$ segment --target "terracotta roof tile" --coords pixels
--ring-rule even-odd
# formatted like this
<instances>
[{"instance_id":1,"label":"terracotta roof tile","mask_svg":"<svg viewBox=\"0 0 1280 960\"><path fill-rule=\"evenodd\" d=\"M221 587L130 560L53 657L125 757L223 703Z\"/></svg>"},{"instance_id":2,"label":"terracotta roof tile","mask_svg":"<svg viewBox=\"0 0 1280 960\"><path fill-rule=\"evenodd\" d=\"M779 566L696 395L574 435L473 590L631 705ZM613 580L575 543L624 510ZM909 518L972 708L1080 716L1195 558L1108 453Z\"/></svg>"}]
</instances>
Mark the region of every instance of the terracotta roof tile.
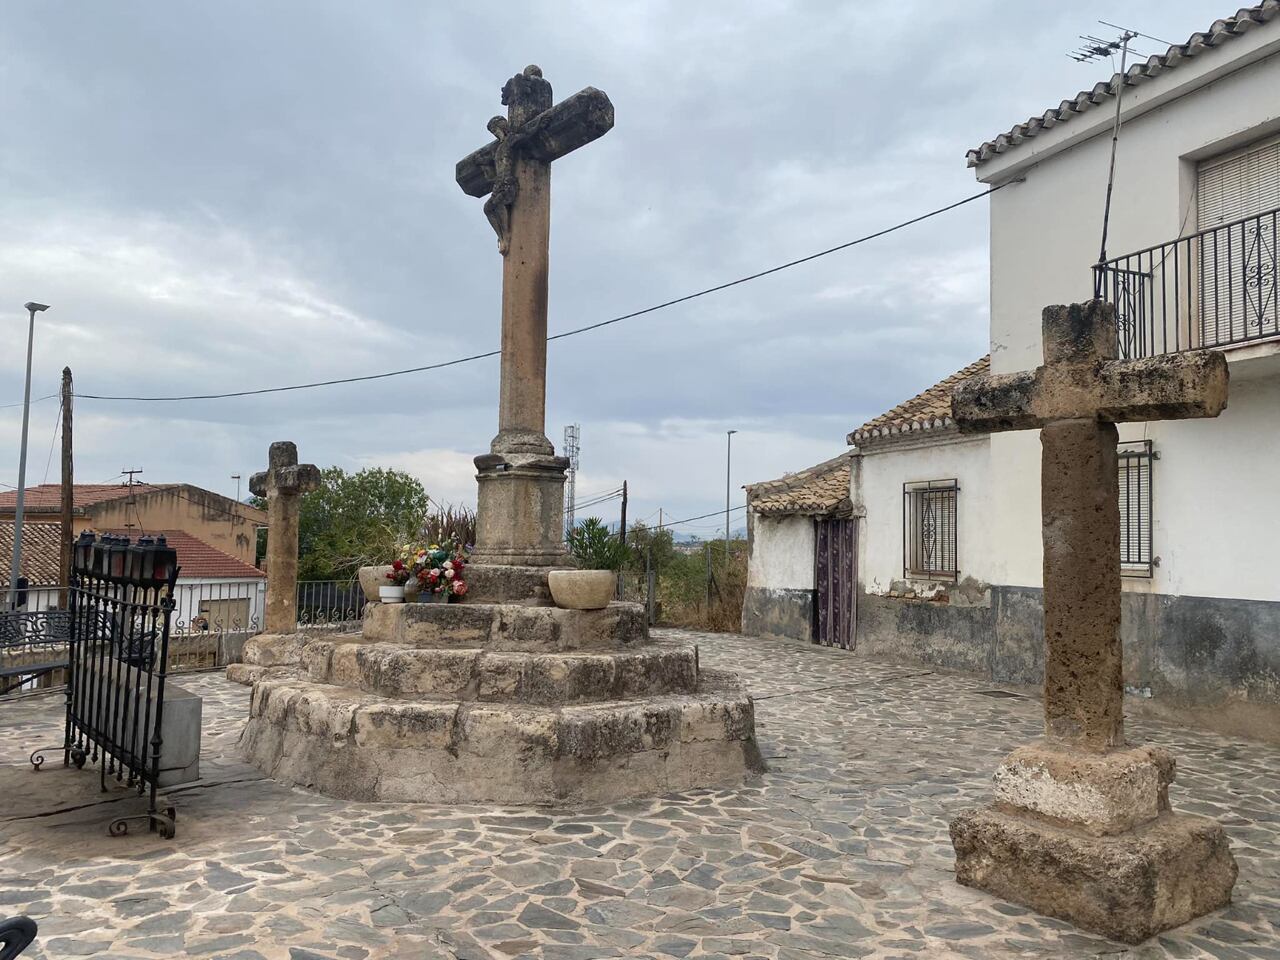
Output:
<instances>
[{"instance_id":1,"label":"terracotta roof tile","mask_svg":"<svg viewBox=\"0 0 1280 960\"><path fill-rule=\"evenodd\" d=\"M1186 42L1170 46L1165 53L1152 56L1127 68L1124 79L1125 86L1133 86L1151 79L1189 59L1273 20L1280 16L1280 0L1265 0L1265 2L1238 10L1233 16L1215 21L1206 31L1194 33ZM1109 81L1101 82L1035 117L968 151L966 157L969 166L974 167L1038 134L1042 130L1070 121L1072 117L1108 101L1121 86L1118 72Z\"/></svg>"},{"instance_id":2,"label":"terracotta roof tile","mask_svg":"<svg viewBox=\"0 0 1280 960\"><path fill-rule=\"evenodd\" d=\"M748 485L746 489L751 510L759 515L826 515L846 513L850 508L850 453L844 453L832 459L779 479Z\"/></svg>"},{"instance_id":3,"label":"terracotta roof tile","mask_svg":"<svg viewBox=\"0 0 1280 960\"><path fill-rule=\"evenodd\" d=\"M56 585L60 579L59 554L60 524L24 522L21 573L34 585ZM0 583L7 590L10 578L15 522L0 520Z\"/></svg>"},{"instance_id":4,"label":"terracotta roof tile","mask_svg":"<svg viewBox=\"0 0 1280 960\"><path fill-rule=\"evenodd\" d=\"M951 425L951 395L956 386L970 377L989 373L991 356L987 355L883 414L865 423L847 437L848 443L863 445L868 441L910 431L934 429Z\"/></svg>"},{"instance_id":5,"label":"terracotta roof tile","mask_svg":"<svg viewBox=\"0 0 1280 960\"><path fill-rule=\"evenodd\" d=\"M265 572L226 553L183 531L167 530L146 530L147 536L165 535L168 545L176 550L180 569L179 580L207 578L223 579L266 578ZM141 535L138 530L119 530L100 531L130 536L133 540Z\"/></svg>"},{"instance_id":6,"label":"terracotta roof tile","mask_svg":"<svg viewBox=\"0 0 1280 960\"><path fill-rule=\"evenodd\" d=\"M96 504L125 497L130 494L130 486L122 484L74 484L73 489L73 509L82 510ZM58 510L61 505L61 484L40 484L26 488L24 506L25 510ZM0 494L0 512L7 511L12 512L16 507L16 490L7 490ZM137 484L132 491L141 497L149 489ZM150 489L164 489L172 485L150 485Z\"/></svg>"}]
</instances>

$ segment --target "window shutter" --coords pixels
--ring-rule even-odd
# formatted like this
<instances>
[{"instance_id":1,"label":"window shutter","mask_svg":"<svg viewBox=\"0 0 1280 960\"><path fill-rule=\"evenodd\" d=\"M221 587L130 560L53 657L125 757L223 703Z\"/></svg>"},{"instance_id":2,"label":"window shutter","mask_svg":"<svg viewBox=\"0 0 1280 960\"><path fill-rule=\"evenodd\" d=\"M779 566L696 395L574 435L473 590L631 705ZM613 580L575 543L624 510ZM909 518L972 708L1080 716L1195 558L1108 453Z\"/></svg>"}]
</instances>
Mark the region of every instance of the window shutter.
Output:
<instances>
[{"instance_id":1,"label":"window shutter","mask_svg":"<svg viewBox=\"0 0 1280 960\"><path fill-rule=\"evenodd\" d=\"M1249 286L1250 268L1258 262L1274 262L1275 223L1273 217L1218 230L1213 229L1280 208L1280 137L1274 137L1201 163L1197 172L1197 206L1199 230L1214 230L1200 241L1202 342L1206 346L1236 342L1275 328L1277 320L1275 302L1255 283Z\"/></svg>"},{"instance_id":2,"label":"window shutter","mask_svg":"<svg viewBox=\"0 0 1280 960\"><path fill-rule=\"evenodd\" d=\"M1121 564L1123 574L1131 576L1151 576L1153 563L1152 498L1152 450L1150 441L1123 442L1118 445L1119 463L1119 497Z\"/></svg>"}]
</instances>

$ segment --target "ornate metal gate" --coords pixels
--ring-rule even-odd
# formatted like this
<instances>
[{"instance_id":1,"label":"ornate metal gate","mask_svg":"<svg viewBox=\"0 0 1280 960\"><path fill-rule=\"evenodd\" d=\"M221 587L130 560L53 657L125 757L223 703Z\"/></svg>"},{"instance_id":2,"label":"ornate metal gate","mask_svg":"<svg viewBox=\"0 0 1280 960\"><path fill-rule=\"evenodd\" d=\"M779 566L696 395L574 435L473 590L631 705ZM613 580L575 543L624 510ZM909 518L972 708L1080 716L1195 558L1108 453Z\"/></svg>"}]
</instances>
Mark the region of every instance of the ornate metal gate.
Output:
<instances>
[{"instance_id":1,"label":"ornate metal gate","mask_svg":"<svg viewBox=\"0 0 1280 960\"><path fill-rule=\"evenodd\" d=\"M857 519L824 519L815 520L815 643L852 650L856 639Z\"/></svg>"},{"instance_id":2,"label":"ornate metal gate","mask_svg":"<svg viewBox=\"0 0 1280 960\"><path fill-rule=\"evenodd\" d=\"M127 833L129 820L146 820L150 829L167 838L174 836L174 809L157 810L170 620L174 606L174 588L178 573L175 551L161 538L140 537L132 546L127 537L82 533L74 546L69 602L70 615L63 764L99 763L103 791L109 776L150 797L146 816L116 818L109 826L113 836ZM37 771L46 758L37 750L30 758Z\"/></svg>"}]
</instances>

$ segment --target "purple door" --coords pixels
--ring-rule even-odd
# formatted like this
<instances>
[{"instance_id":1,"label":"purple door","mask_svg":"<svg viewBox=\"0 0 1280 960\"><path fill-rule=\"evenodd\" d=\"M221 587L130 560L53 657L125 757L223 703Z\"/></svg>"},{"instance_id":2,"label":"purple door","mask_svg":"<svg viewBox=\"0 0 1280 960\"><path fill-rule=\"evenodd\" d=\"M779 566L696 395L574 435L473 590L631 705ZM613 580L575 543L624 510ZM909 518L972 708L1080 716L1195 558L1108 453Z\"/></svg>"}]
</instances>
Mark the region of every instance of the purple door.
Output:
<instances>
[{"instance_id":1,"label":"purple door","mask_svg":"<svg viewBox=\"0 0 1280 960\"><path fill-rule=\"evenodd\" d=\"M815 602L816 608L815 643L852 650L855 643L856 605L857 519L817 519L815 523Z\"/></svg>"}]
</instances>

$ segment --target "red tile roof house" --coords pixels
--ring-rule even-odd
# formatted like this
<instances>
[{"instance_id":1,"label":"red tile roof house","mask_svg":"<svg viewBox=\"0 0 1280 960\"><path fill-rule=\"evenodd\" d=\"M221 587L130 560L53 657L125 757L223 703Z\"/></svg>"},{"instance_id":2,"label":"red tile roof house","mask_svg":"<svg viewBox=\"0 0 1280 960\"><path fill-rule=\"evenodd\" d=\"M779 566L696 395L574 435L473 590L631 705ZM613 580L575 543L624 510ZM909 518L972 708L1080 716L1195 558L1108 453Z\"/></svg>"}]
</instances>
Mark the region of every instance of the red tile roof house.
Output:
<instances>
[{"instance_id":1,"label":"red tile roof house","mask_svg":"<svg viewBox=\"0 0 1280 960\"><path fill-rule=\"evenodd\" d=\"M147 536L164 536L176 553L180 569L171 628L175 641L172 660L178 660L178 665L199 666L214 665L202 661L217 656L222 664L237 659L244 639L260 630L265 599L266 573L182 530L145 530ZM24 521L22 571L33 587L28 591L27 610L55 609L59 604L59 524L43 521ZM0 519L0 582L9 583L14 521ZM95 531L101 533L115 533L136 539L143 531L130 528ZM185 650L197 662L182 663L181 658Z\"/></svg>"},{"instance_id":2,"label":"red tile roof house","mask_svg":"<svg viewBox=\"0 0 1280 960\"><path fill-rule=\"evenodd\" d=\"M188 484L173 483L157 484L136 482L132 484L76 484L73 489L72 536L83 530L132 529L135 536L142 530L182 530L201 541L250 565L256 563L257 529L268 525L265 512L231 498ZM27 521L58 522L61 506L61 484L44 484L26 488L24 514ZM14 519L16 490L0 492L0 521Z\"/></svg>"},{"instance_id":3,"label":"red tile roof house","mask_svg":"<svg viewBox=\"0 0 1280 960\"><path fill-rule=\"evenodd\" d=\"M949 394L966 377L981 372L1008 374L1034 369L1042 360L1041 311L1047 305L1088 300L1098 283L1118 312L1118 355L1128 360L1206 347L1225 353L1231 378L1228 408L1218 419L1120 424L1121 554L1127 709L1164 712L1229 733L1280 741L1280 581L1273 561L1280 525L1273 494L1280 461L1280 97L1280 1L1267 0L1238 12L970 150L965 158L981 183L991 186L989 355L852 431L848 505L853 529L819 551L814 531L847 510L832 498L776 488L813 486L815 469L748 488L753 542L744 628L813 640L818 611L833 613L834 636L821 639L914 665L964 670L996 682L1038 686L1043 674L1040 446L1037 431L960 435L950 416ZM1112 125L1121 88L1122 124L1106 259L1098 264ZM814 578L824 562L835 574Z\"/></svg>"}]
</instances>

